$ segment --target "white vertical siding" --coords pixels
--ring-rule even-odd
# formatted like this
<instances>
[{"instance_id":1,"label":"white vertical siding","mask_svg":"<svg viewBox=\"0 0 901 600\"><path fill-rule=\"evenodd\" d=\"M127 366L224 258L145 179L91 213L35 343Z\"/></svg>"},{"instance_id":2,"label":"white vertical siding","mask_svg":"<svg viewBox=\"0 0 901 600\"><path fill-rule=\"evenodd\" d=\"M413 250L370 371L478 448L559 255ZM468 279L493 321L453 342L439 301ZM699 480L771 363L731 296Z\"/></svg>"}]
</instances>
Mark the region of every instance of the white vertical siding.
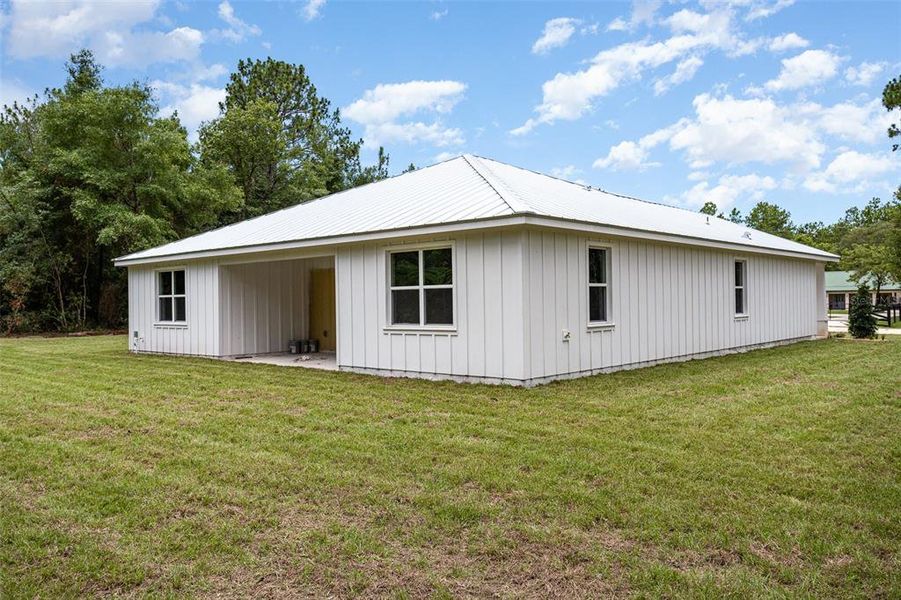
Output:
<instances>
[{"instance_id":1,"label":"white vertical siding","mask_svg":"<svg viewBox=\"0 0 901 600\"><path fill-rule=\"evenodd\" d=\"M336 267L338 365L344 368L425 376L450 376L498 381L524 382L663 361L815 336L819 319L825 319L822 263L624 239L597 240L571 233L529 228L460 234L454 238L456 328L451 331L388 328L387 251L405 244L364 243L339 247L335 257L219 265L215 260L181 264L186 270L187 322L185 326L156 324L156 270L144 267L129 268L129 326L138 333L133 350L204 355L223 355L284 351L290 338L308 335L311 268ZM587 247L590 241L610 246L609 295L609 327L587 327ZM747 260L747 319L734 316L734 259ZM571 332L569 341L563 340L563 330Z\"/></svg>"},{"instance_id":2,"label":"white vertical siding","mask_svg":"<svg viewBox=\"0 0 901 600\"><path fill-rule=\"evenodd\" d=\"M197 261L158 269L150 267L130 267L128 271L129 301L129 342L131 350L179 354L206 355L218 355L219 345L218 264L214 261ZM169 268L184 268L186 281L186 325L157 324L157 271Z\"/></svg>"},{"instance_id":3,"label":"white vertical siding","mask_svg":"<svg viewBox=\"0 0 901 600\"><path fill-rule=\"evenodd\" d=\"M289 340L307 337L309 328L310 276L311 268L330 268L334 263L333 258L316 258L222 265L220 269L220 299L222 315L220 321L221 355L249 354L287 351Z\"/></svg>"},{"instance_id":4,"label":"white vertical siding","mask_svg":"<svg viewBox=\"0 0 901 600\"><path fill-rule=\"evenodd\" d=\"M364 244L339 248L336 259L338 298L338 363L341 367L418 374L445 375L519 381L523 379L523 347L524 342L522 284L524 240L522 232L511 231L464 235L453 239L455 265L454 278L457 327L454 332L388 329L387 246L383 244Z\"/></svg>"},{"instance_id":5,"label":"white vertical siding","mask_svg":"<svg viewBox=\"0 0 901 600\"><path fill-rule=\"evenodd\" d=\"M525 359L530 368L528 377L537 379L678 358L812 336L817 332L816 263L761 255L737 255L728 252L625 240L595 240L610 245L610 327L588 328L586 267L588 238L566 233L532 230L526 235L524 288L529 291L525 319L530 325L525 334ZM734 312L734 259L747 259L747 319L736 319ZM571 331L570 342L562 341L562 329Z\"/></svg>"}]
</instances>

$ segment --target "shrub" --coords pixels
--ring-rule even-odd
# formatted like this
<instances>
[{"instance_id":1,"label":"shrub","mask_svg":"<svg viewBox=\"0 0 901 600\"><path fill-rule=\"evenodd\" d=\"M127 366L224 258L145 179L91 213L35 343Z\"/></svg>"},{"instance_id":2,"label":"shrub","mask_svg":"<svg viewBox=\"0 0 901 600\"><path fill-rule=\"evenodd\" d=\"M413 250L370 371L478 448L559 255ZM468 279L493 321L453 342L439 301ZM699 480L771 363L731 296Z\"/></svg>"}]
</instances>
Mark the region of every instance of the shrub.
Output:
<instances>
[{"instance_id":1,"label":"shrub","mask_svg":"<svg viewBox=\"0 0 901 600\"><path fill-rule=\"evenodd\" d=\"M849 333L856 338L875 338L877 330L877 323L873 313L873 307L870 300L870 292L865 284L859 288L857 293L852 297L849 312Z\"/></svg>"}]
</instances>

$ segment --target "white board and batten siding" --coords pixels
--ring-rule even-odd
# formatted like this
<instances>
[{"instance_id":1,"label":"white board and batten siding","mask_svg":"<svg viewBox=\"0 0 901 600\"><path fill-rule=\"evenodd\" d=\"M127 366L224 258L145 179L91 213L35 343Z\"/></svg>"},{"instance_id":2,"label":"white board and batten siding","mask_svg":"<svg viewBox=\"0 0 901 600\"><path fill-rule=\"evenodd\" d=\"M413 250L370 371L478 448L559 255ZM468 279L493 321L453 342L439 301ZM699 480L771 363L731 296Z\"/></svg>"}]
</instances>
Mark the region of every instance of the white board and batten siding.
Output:
<instances>
[{"instance_id":1,"label":"white board and batten siding","mask_svg":"<svg viewBox=\"0 0 901 600\"><path fill-rule=\"evenodd\" d=\"M397 375L436 376L455 377L460 379L516 383L522 381L523 363L522 288L523 232L506 230L455 236L453 240L434 240L430 242L446 242L453 247L456 328L452 331L388 327L388 251L418 247L416 242L387 245L383 243L363 244L339 248L336 256L338 349L337 359L339 367L350 370Z\"/></svg>"},{"instance_id":2,"label":"white board and batten siding","mask_svg":"<svg viewBox=\"0 0 901 600\"><path fill-rule=\"evenodd\" d=\"M728 352L758 346L813 337L817 334L817 269L823 265L810 261L622 239L600 239L545 229L532 228L461 235L448 240L454 247L456 331L400 330L388 327L387 253L399 245L363 244L339 248L336 261L338 296L338 365L344 369L375 373L529 384L558 378ZM610 247L609 326L589 327L587 301L587 248L591 242ZM734 260L747 260L747 318L736 318L734 311ZM563 330L571 332L568 342L563 340Z\"/></svg>"},{"instance_id":3,"label":"white board and batten siding","mask_svg":"<svg viewBox=\"0 0 901 600\"><path fill-rule=\"evenodd\" d=\"M787 341L811 338L817 335L816 263L809 261L621 239L599 239L545 230L532 230L528 232L525 270L526 354L524 379L532 382L709 355ZM608 303L608 325L588 326L587 250L592 244L609 248ZM746 317L736 317L734 301L735 260L747 261ZM563 341L563 330L571 331L569 341Z\"/></svg>"},{"instance_id":4,"label":"white board and batten siding","mask_svg":"<svg viewBox=\"0 0 901 600\"><path fill-rule=\"evenodd\" d=\"M132 351L213 356L219 355L219 326L220 304L218 295L219 285L219 266L217 260L209 260L150 267L135 266L128 268L129 344ZM185 269L186 313L185 324L159 323L157 317L157 271Z\"/></svg>"}]
</instances>

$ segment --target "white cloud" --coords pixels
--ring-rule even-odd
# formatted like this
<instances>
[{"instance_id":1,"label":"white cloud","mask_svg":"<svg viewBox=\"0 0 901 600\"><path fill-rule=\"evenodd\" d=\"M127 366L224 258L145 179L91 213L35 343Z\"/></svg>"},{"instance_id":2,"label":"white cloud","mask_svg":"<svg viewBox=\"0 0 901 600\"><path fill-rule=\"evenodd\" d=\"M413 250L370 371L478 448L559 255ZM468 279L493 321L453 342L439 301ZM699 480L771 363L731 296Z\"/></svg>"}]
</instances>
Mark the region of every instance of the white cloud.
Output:
<instances>
[{"instance_id":1,"label":"white cloud","mask_svg":"<svg viewBox=\"0 0 901 600\"><path fill-rule=\"evenodd\" d=\"M108 32L96 48L100 62L109 65L117 65L140 66L152 63L165 62L195 61L199 58L201 46L204 40L203 33L190 27L178 27L166 33L156 32L140 32L123 34Z\"/></svg>"},{"instance_id":2,"label":"white cloud","mask_svg":"<svg viewBox=\"0 0 901 600\"><path fill-rule=\"evenodd\" d=\"M664 93L672 87L688 81L692 79L698 70L703 64L703 60L698 57L691 57L679 62L674 72L668 76L658 79L654 85L655 95L660 95Z\"/></svg>"},{"instance_id":3,"label":"white cloud","mask_svg":"<svg viewBox=\"0 0 901 600\"><path fill-rule=\"evenodd\" d=\"M233 8L228 0L223 0L218 6L218 15L225 23L229 25L229 29L220 29L214 30L214 34L235 43L243 41L247 36L257 36L261 34L261 30L258 26L247 23L236 16Z\"/></svg>"},{"instance_id":4,"label":"white cloud","mask_svg":"<svg viewBox=\"0 0 901 600\"><path fill-rule=\"evenodd\" d=\"M88 47L95 51L100 62L112 66L145 66L153 63L197 60L204 38L201 31L189 27L178 27L168 31L136 29L154 20L159 4L158 0L98 3L87 0L69 0L42 3L14 0L5 19L7 30L4 42L6 51L12 58L64 57L82 47Z\"/></svg>"},{"instance_id":5,"label":"white cloud","mask_svg":"<svg viewBox=\"0 0 901 600\"><path fill-rule=\"evenodd\" d=\"M372 147L385 144L389 142L399 142L408 144L425 143L437 147L460 145L465 141L461 130L454 128L448 128L439 122L430 123L416 122L407 122L401 123L390 122L366 125L364 136L367 144Z\"/></svg>"},{"instance_id":6,"label":"white cloud","mask_svg":"<svg viewBox=\"0 0 901 600\"><path fill-rule=\"evenodd\" d=\"M535 109L536 115L509 133L516 135L526 134L539 124L549 124L559 120L576 120L592 109L597 98L608 95L625 82L638 79L646 71L691 56L697 57L712 49L720 49L730 53L742 54L752 50L751 46L732 30L731 11L718 11L704 15L683 9L665 20L675 35L660 42L630 42L599 52L590 62L590 67L571 73L559 73L542 85L543 100ZM692 62L683 66L683 76L691 72Z\"/></svg>"},{"instance_id":7,"label":"white cloud","mask_svg":"<svg viewBox=\"0 0 901 600\"><path fill-rule=\"evenodd\" d=\"M219 116L219 102L224 102L226 94L224 89L195 83L187 85L161 81L155 81L151 85L164 100L165 104L161 109L162 114L167 115L177 111L180 121L187 128L192 139L196 139L196 130L203 121L208 121Z\"/></svg>"},{"instance_id":8,"label":"white cloud","mask_svg":"<svg viewBox=\"0 0 901 600\"><path fill-rule=\"evenodd\" d=\"M434 21L438 21L442 19L448 15L449 9L445 8L444 10L438 11L434 11L430 14L429 18Z\"/></svg>"},{"instance_id":9,"label":"white cloud","mask_svg":"<svg viewBox=\"0 0 901 600\"><path fill-rule=\"evenodd\" d=\"M794 4L796 0L777 0L774 2L752 2L749 10L745 17L745 21L752 21L768 17Z\"/></svg>"},{"instance_id":10,"label":"white cloud","mask_svg":"<svg viewBox=\"0 0 901 600\"><path fill-rule=\"evenodd\" d=\"M863 163L858 154L849 154L834 166L818 174L824 154L831 148L842 142L880 144L892 117L882 109L879 98L859 103L849 101L826 107L812 102L782 105L770 98L738 99L728 95L720 97L702 93L693 102L695 114L642 137L636 141L625 140L610 149L607 155L594 162L596 168L643 170L660 163L649 162L650 150L666 142L672 151L682 152L687 165L696 172L690 179L696 181L709 180L708 174L699 171L718 163L729 165L749 164L784 165L800 176L808 176L807 187L835 188L840 167L851 165L858 166ZM871 160L859 171L867 173L873 164L886 165L883 155L872 155L880 157L878 161ZM852 149L839 147L839 152L848 152ZM851 171L849 166L840 172Z\"/></svg>"},{"instance_id":11,"label":"white cloud","mask_svg":"<svg viewBox=\"0 0 901 600\"><path fill-rule=\"evenodd\" d=\"M400 116L414 113L423 110L445 113L450 111L462 98L466 85L460 82L447 80L437 81L413 81L395 84L379 84L375 88L365 91L363 97L357 100L343 110L345 116L361 123L384 122L393 120Z\"/></svg>"},{"instance_id":12,"label":"white cloud","mask_svg":"<svg viewBox=\"0 0 901 600\"><path fill-rule=\"evenodd\" d=\"M640 171L652 166L656 166L660 163L651 163L647 162L648 154L648 149L639 143L628 141L624 141L612 147L611 147L606 157L600 158L593 163L593 167L615 170L638 170Z\"/></svg>"},{"instance_id":13,"label":"white cloud","mask_svg":"<svg viewBox=\"0 0 901 600\"><path fill-rule=\"evenodd\" d=\"M611 21L608 25L606 29L608 31L627 31L629 28L629 23L622 18L618 17Z\"/></svg>"},{"instance_id":14,"label":"white cloud","mask_svg":"<svg viewBox=\"0 0 901 600\"><path fill-rule=\"evenodd\" d=\"M778 77L765 83L764 88L769 91L793 90L805 87L821 84L835 76L842 58L830 52L822 50L808 50L798 55L781 61L782 68Z\"/></svg>"},{"instance_id":15,"label":"white cloud","mask_svg":"<svg viewBox=\"0 0 901 600\"><path fill-rule=\"evenodd\" d=\"M783 52L795 49L805 48L809 45L809 41L795 33L791 32L771 39L768 44L768 49L772 52Z\"/></svg>"},{"instance_id":16,"label":"white cloud","mask_svg":"<svg viewBox=\"0 0 901 600\"><path fill-rule=\"evenodd\" d=\"M871 85L877 76L881 74L887 65L881 62L877 63L862 62L861 65L848 67L845 72L845 79L850 83L854 85L865 86Z\"/></svg>"},{"instance_id":17,"label":"white cloud","mask_svg":"<svg viewBox=\"0 0 901 600\"><path fill-rule=\"evenodd\" d=\"M541 37L534 42L531 50L533 54L544 54L555 48L564 46L575 32L577 27L581 22L577 19L566 17L561 17L548 20L545 24Z\"/></svg>"},{"instance_id":18,"label":"white cloud","mask_svg":"<svg viewBox=\"0 0 901 600\"><path fill-rule=\"evenodd\" d=\"M410 117L416 114L429 113L440 116L449 113L463 97L467 85L456 81L443 80L439 81L415 81L393 84L379 84L375 88L365 91L362 97L343 109L343 116L364 125L366 142L375 145L395 140L409 143L424 142L437 146L455 145L463 142L462 132L458 129L445 127L439 120L429 123L416 121L398 122L401 117Z\"/></svg>"},{"instance_id":19,"label":"white cloud","mask_svg":"<svg viewBox=\"0 0 901 600\"><path fill-rule=\"evenodd\" d=\"M219 62L208 66L200 64L195 66L190 74L192 81L203 81L214 80L224 75L229 73L229 69Z\"/></svg>"},{"instance_id":20,"label":"white cloud","mask_svg":"<svg viewBox=\"0 0 901 600\"><path fill-rule=\"evenodd\" d=\"M583 185L586 185L586 182L578 176L582 174L582 170L573 165L564 165L566 166L552 168L550 172L552 176L569 181Z\"/></svg>"},{"instance_id":21,"label":"white cloud","mask_svg":"<svg viewBox=\"0 0 901 600\"><path fill-rule=\"evenodd\" d=\"M830 107L823 107L817 104L807 104L800 107L798 111L816 119L819 127L825 132L845 140L872 144L885 139L886 131L892 121L892 117L882 106L881 102L878 98L862 104L856 104L850 101L837 104Z\"/></svg>"},{"instance_id":22,"label":"white cloud","mask_svg":"<svg viewBox=\"0 0 901 600\"><path fill-rule=\"evenodd\" d=\"M656 13L662 4L662 0L633 0L631 16L628 21L619 16L607 26L607 31L631 31L641 25L651 25L654 21Z\"/></svg>"},{"instance_id":23,"label":"white cloud","mask_svg":"<svg viewBox=\"0 0 901 600\"><path fill-rule=\"evenodd\" d=\"M642 139L654 138L654 145L668 140L671 149L684 152L691 168L703 168L716 162L739 164L754 162L769 164L784 162L802 169L817 168L825 148L818 138L815 124L803 119L796 119L796 111L780 106L770 99L736 99L728 95L719 99L705 93L694 98L695 118L681 120Z\"/></svg>"},{"instance_id":24,"label":"white cloud","mask_svg":"<svg viewBox=\"0 0 901 600\"><path fill-rule=\"evenodd\" d=\"M306 21L311 21L315 19L320 15L321 11L327 0L308 0L300 12Z\"/></svg>"},{"instance_id":25,"label":"white cloud","mask_svg":"<svg viewBox=\"0 0 901 600\"><path fill-rule=\"evenodd\" d=\"M807 177L803 184L807 190L817 192L846 192L863 190L869 183L869 179L878 176L894 171L898 171L897 164L892 157L885 154L865 154L852 150L846 150L837 156L822 172L814 173Z\"/></svg>"},{"instance_id":26,"label":"white cloud","mask_svg":"<svg viewBox=\"0 0 901 600\"><path fill-rule=\"evenodd\" d=\"M668 201L675 201L680 204L694 208L702 206L707 202L713 202L719 211L723 211L727 209L740 199L749 199L753 201L763 200L765 192L777 188L777 183L771 176L750 175L725 175L718 180L717 184L713 186L706 180L698 183L691 188L675 198L667 197Z\"/></svg>"},{"instance_id":27,"label":"white cloud","mask_svg":"<svg viewBox=\"0 0 901 600\"><path fill-rule=\"evenodd\" d=\"M606 157L599 158L593 163L592 167L616 170L635 170L642 171L648 168L659 166L660 162L648 162L649 150L659 145L671 137L675 128L683 126L681 121L672 126L658 130L642 137L637 142L623 141L610 148Z\"/></svg>"}]
</instances>

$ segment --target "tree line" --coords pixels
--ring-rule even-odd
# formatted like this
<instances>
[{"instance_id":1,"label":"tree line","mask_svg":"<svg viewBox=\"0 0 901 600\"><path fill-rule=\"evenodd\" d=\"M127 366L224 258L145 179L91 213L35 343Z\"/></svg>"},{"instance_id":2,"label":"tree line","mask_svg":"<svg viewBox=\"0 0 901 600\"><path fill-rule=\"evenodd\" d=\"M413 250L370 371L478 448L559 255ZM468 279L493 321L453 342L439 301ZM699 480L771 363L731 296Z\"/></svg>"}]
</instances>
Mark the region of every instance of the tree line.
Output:
<instances>
[{"instance_id":1,"label":"tree line","mask_svg":"<svg viewBox=\"0 0 901 600\"><path fill-rule=\"evenodd\" d=\"M82 50L67 61L65 84L21 103L4 106L0 119L0 333L120 327L126 320L126 274L112 265L112 258L386 177L389 157L380 147L375 165L362 165L361 144L342 123L339 111L318 93L303 66L274 60L241 60L230 76L218 117L200 126L198 142L192 144L177 114L162 116L150 86L139 82L116 86L104 84L102 69L90 51Z\"/></svg>"},{"instance_id":2,"label":"tree line","mask_svg":"<svg viewBox=\"0 0 901 600\"><path fill-rule=\"evenodd\" d=\"M865 206L848 208L843 217L828 225L820 221L797 224L793 223L790 213L777 205L764 201L758 202L745 217L734 207L728 216L718 213L716 205L711 202L706 202L699 212L746 225L751 228L762 231L830 252L842 256L839 263L827 263L826 270L848 270L852 280L875 288L877 293L889 281L901 282L901 186L891 200L883 202L880 198L872 198Z\"/></svg>"},{"instance_id":3,"label":"tree line","mask_svg":"<svg viewBox=\"0 0 901 600\"><path fill-rule=\"evenodd\" d=\"M90 51L84 50L69 57L64 85L3 109L0 119L0 333L121 327L127 318L126 273L111 264L116 257L387 177L389 157L381 147L374 165L362 165L362 140L355 139L329 101L319 94L303 66L274 60L240 60L230 77L216 118L202 124L194 144L176 114L162 116L150 86L139 82L115 86L104 83L102 69ZM891 278L901 282L901 187L891 201L872 200L861 208L850 208L838 222L794 224L788 211L768 202L759 202L745 217L735 209L724 218L842 255L841 268L853 271L853 276L878 288ZM889 111L901 106L901 77L887 84L882 102ZM700 211L716 217L718 207L708 202ZM896 124L887 131L890 139L901 135Z\"/></svg>"}]
</instances>

